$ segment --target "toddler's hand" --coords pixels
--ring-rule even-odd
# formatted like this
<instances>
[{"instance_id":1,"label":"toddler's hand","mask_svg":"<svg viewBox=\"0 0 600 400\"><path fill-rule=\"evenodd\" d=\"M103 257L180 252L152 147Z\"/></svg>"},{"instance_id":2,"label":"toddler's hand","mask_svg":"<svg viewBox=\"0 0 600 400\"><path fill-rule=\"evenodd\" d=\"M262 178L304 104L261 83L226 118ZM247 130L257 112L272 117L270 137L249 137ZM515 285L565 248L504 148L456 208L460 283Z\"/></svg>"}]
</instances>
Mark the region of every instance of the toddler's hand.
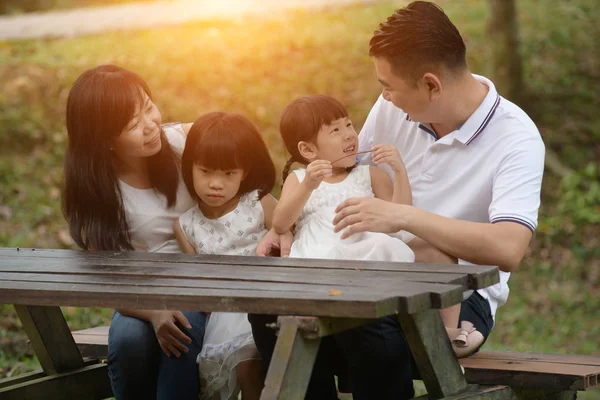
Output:
<instances>
[{"instance_id":1,"label":"toddler's hand","mask_svg":"<svg viewBox=\"0 0 600 400\"><path fill-rule=\"evenodd\" d=\"M332 175L332 169L331 162L326 160L315 160L308 165L306 169L306 175L304 181L308 187L312 190L316 189L325 178Z\"/></svg>"},{"instance_id":2,"label":"toddler's hand","mask_svg":"<svg viewBox=\"0 0 600 400\"><path fill-rule=\"evenodd\" d=\"M406 168L405 167L398 150L394 145L386 144L381 144L373 147L373 162L378 165L383 163L387 163L395 173L402 171Z\"/></svg>"}]
</instances>

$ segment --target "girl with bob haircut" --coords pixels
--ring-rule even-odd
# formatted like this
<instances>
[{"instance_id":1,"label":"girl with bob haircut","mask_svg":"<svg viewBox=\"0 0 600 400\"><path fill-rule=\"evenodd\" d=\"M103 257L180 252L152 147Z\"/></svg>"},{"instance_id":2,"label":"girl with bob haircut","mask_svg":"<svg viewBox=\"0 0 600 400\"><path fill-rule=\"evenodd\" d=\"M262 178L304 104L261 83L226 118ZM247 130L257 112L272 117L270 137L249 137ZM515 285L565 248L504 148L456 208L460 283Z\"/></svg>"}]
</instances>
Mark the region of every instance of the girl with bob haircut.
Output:
<instances>
[{"instance_id":1,"label":"girl with bob haircut","mask_svg":"<svg viewBox=\"0 0 600 400\"><path fill-rule=\"evenodd\" d=\"M269 194L275 182L275 168L265 144L257 130L249 120L239 114L212 112L199 118L190 129L182 159L183 178L190 193L196 200L197 204L178 218L173 227L176 236L184 252L203 254L255 255L259 240L271 229L273 211L277 201ZM202 350L198 357L201 391L200 398L228 400L237 396L241 388L243 400L259 399L262 388L263 374L258 354L246 314L216 312L211 314L207 327Z\"/></svg>"},{"instance_id":2,"label":"girl with bob haircut","mask_svg":"<svg viewBox=\"0 0 600 400\"><path fill-rule=\"evenodd\" d=\"M194 203L182 181L179 164L189 124L162 124L160 111L153 102L149 86L137 74L114 65L102 65L84 72L74 83L68 97L66 115L68 143L65 159L65 183L62 196L64 214L75 242L85 250L180 252L172 228L173 221ZM109 333L108 363L112 389L116 398L197 399L199 388L195 359L201 348L206 318L205 313L156 310L117 309L114 313Z\"/></svg>"}]
</instances>

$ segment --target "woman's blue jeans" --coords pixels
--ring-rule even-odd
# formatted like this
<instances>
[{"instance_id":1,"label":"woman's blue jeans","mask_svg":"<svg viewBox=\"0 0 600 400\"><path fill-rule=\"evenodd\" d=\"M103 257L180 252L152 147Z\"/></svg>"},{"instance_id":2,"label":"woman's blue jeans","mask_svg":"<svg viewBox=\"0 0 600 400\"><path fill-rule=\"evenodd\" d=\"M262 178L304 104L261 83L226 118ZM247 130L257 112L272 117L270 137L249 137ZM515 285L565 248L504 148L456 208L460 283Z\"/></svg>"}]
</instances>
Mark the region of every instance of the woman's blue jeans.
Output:
<instances>
[{"instance_id":1,"label":"woman's blue jeans","mask_svg":"<svg viewBox=\"0 0 600 400\"><path fill-rule=\"evenodd\" d=\"M124 316L116 311L113 316L109 332L108 343L108 370L113 392L117 400L144 399L168 400L172 399L185 400L197 400L199 392L199 378L196 359L202 347L206 318L206 314L199 312L183 312L192 326L191 330L181 329L192 339L192 343L188 345L189 352L178 357L168 357L161 349L156 338L154 330L150 323L136 318Z\"/></svg>"}]
</instances>

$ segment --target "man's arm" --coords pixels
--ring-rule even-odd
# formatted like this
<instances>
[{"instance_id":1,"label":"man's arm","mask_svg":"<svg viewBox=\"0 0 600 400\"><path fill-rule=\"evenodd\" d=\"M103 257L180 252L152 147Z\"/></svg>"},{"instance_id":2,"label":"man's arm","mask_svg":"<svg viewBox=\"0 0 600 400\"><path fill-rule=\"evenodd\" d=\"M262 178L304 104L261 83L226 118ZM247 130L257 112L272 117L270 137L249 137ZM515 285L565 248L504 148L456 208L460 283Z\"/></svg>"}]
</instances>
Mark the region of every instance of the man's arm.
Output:
<instances>
[{"instance_id":1,"label":"man's arm","mask_svg":"<svg viewBox=\"0 0 600 400\"><path fill-rule=\"evenodd\" d=\"M344 201L336 210L337 214L333 221L336 232L343 231L342 238L346 238L356 233L365 231L393 233L403 230L409 231L440 250L452 256L475 264L496 265L503 271L510 272L516 269L523 257L532 235L531 230L520 224L512 222L480 223L459 220L443 217L417 208L413 206L393 203L371 198L355 198Z\"/></svg>"},{"instance_id":2,"label":"man's arm","mask_svg":"<svg viewBox=\"0 0 600 400\"><path fill-rule=\"evenodd\" d=\"M532 236L531 230L520 224L512 222L484 223L478 223L447 218L412 207L410 211L406 212L405 229L442 251L456 258L480 265L498 265L502 271L511 272L517 269L524 255Z\"/></svg>"}]
</instances>

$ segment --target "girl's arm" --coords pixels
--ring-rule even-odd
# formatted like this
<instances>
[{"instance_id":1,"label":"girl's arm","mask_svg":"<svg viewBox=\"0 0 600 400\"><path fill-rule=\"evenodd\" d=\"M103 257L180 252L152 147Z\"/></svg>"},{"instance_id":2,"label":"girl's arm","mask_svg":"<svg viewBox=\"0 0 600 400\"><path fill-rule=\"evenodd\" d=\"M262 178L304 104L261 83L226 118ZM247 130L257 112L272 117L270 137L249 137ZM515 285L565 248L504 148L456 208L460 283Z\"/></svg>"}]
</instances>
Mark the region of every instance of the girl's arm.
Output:
<instances>
[{"instance_id":1,"label":"girl's arm","mask_svg":"<svg viewBox=\"0 0 600 400\"><path fill-rule=\"evenodd\" d=\"M383 170L373 166L369 167L371 179L371 184L375 197L383 200L392 201L394 188L388 176Z\"/></svg>"},{"instance_id":2,"label":"girl's arm","mask_svg":"<svg viewBox=\"0 0 600 400\"><path fill-rule=\"evenodd\" d=\"M271 194L267 194L260 200L263 209L264 217L264 223L267 230L270 230L272 227L273 217L273 213L277 203L275 199Z\"/></svg>"},{"instance_id":3,"label":"girl's arm","mask_svg":"<svg viewBox=\"0 0 600 400\"><path fill-rule=\"evenodd\" d=\"M392 202L402 204L412 205L412 192L406 170L403 165L403 168L395 172L393 187L393 195Z\"/></svg>"},{"instance_id":4,"label":"girl's arm","mask_svg":"<svg viewBox=\"0 0 600 400\"><path fill-rule=\"evenodd\" d=\"M373 147L373 160L375 164L387 163L391 168L394 173L394 176L392 202L400 204L405 204L412 205L412 193L408 177L405 166L396 147L392 145L377 145Z\"/></svg>"},{"instance_id":5,"label":"girl's arm","mask_svg":"<svg viewBox=\"0 0 600 400\"><path fill-rule=\"evenodd\" d=\"M311 195L313 190L299 182L295 174L290 174L286 179L281 194L280 199L273 212L272 221L272 225L275 231L280 234L290 231L297 220L301 211Z\"/></svg>"},{"instance_id":6,"label":"girl's arm","mask_svg":"<svg viewBox=\"0 0 600 400\"><path fill-rule=\"evenodd\" d=\"M261 200L261 204L263 208L265 226L269 231L259 242L257 249L257 255L264 256L273 255L279 253L279 257L288 257L290 253L293 236L290 231L280 234L273 229L273 214L278 202L271 194L264 196Z\"/></svg>"},{"instance_id":7,"label":"girl's arm","mask_svg":"<svg viewBox=\"0 0 600 400\"><path fill-rule=\"evenodd\" d=\"M277 233L283 234L291 230L298 218L304 206L315 189L319 187L324 178L331 176L332 172L331 162L326 160L315 160L307 166L305 176L301 184L293 172L287 177L283 187L279 202L275 208L273 215L273 227Z\"/></svg>"},{"instance_id":8,"label":"girl's arm","mask_svg":"<svg viewBox=\"0 0 600 400\"><path fill-rule=\"evenodd\" d=\"M179 218L177 218L173 224L173 228L175 236L180 247L184 253L190 253L195 254L196 252L194 248L187 238L184 233L181 229L179 222Z\"/></svg>"}]
</instances>

